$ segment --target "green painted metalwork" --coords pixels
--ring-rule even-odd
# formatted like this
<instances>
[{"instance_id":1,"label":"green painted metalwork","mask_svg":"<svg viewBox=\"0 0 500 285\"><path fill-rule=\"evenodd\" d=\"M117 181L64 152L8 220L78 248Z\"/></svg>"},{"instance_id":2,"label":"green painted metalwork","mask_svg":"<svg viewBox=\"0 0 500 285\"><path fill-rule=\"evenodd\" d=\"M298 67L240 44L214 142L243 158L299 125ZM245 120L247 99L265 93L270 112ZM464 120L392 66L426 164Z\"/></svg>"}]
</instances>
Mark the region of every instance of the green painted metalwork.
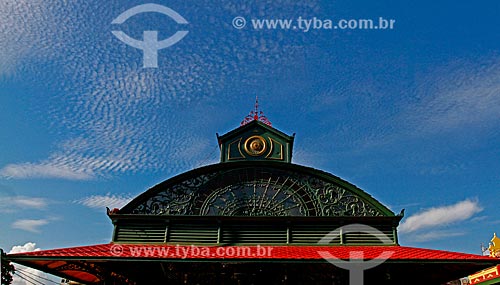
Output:
<instances>
[{"instance_id":1,"label":"green painted metalwork","mask_svg":"<svg viewBox=\"0 0 500 285\"><path fill-rule=\"evenodd\" d=\"M302 218L290 217L290 221L282 220L278 217L263 218L243 217L236 219L220 219L216 217L206 217L202 219L195 217L191 219L181 219L171 216L166 219L154 219L157 221L146 221L146 216L142 216L143 220L139 219L129 221L118 219L115 238L113 242L131 243L210 244L293 244L316 244L327 235L337 236L331 240L330 245L355 245L384 244L377 235L381 233L397 245L395 233L391 224L397 217L386 217L381 219L377 217L368 218L363 222L375 228L380 232L356 232L342 233L338 231L346 221L341 218L327 218L320 221L314 221L310 218Z\"/></svg>"},{"instance_id":2,"label":"green painted metalwork","mask_svg":"<svg viewBox=\"0 0 500 285\"><path fill-rule=\"evenodd\" d=\"M291 163L294 136L289 136L274 128L259 121L255 120L248 123L228 133L218 137L219 144L221 152L221 162L250 161L277 161Z\"/></svg>"},{"instance_id":3,"label":"green painted metalwork","mask_svg":"<svg viewBox=\"0 0 500 285\"><path fill-rule=\"evenodd\" d=\"M274 162L258 162L254 161L212 165L188 172L168 180L147 191L125 206L120 212L124 214L157 215L241 216L333 216L337 217L356 216L395 216L392 212L359 188L330 174L310 168L297 165Z\"/></svg>"}]
</instances>

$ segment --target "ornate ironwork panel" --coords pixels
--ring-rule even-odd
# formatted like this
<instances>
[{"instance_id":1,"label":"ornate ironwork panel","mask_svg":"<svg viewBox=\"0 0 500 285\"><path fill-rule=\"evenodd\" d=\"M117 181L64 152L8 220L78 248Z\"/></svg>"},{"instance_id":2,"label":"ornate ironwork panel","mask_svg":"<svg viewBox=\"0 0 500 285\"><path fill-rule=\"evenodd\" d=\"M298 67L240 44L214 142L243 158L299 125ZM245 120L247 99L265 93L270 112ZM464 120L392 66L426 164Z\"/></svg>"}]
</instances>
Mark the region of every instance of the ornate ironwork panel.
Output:
<instances>
[{"instance_id":1,"label":"ornate ironwork panel","mask_svg":"<svg viewBox=\"0 0 500 285\"><path fill-rule=\"evenodd\" d=\"M365 198L346 188L325 178L297 171L280 169L268 167L245 167L226 170L217 170L190 178L178 183L166 186L135 206L131 213L136 214L167 215L201 215L224 216L383 216L384 214Z\"/></svg>"},{"instance_id":2,"label":"ornate ironwork panel","mask_svg":"<svg viewBox=\"0 0 500 285\"><path fill-rule=\"evenodd\" d=\"M278 181L272 182L270 178L268 181L258 180L244 182L227 186L214 191L204 200L200 210L200 215L244 216L306 216L308 213L307 204L298 193L291 188L284 185L280 185Z\"/></svg>"}]
</instances>

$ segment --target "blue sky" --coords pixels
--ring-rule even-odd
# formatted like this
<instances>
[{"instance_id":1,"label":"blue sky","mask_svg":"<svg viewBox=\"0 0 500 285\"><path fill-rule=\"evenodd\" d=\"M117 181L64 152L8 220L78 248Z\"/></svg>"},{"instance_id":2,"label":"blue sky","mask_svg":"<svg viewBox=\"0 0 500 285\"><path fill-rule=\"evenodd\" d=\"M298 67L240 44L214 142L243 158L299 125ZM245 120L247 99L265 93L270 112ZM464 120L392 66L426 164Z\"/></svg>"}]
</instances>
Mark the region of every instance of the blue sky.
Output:
<instances>
[{"instance_id":1,"label":"blue sky","mask_svg":"<svg viewBox=\"0 0 500 285\"><path fill-rule=\"evenodd\" d=\"M0 4L0 208L0 247L8 251L14 246L32 242L42 249L110 242L112 228L104 207L118 207L155 184L190 169L219 161L216 133L223 134L237 127L252 108L257 95L265 113L275 127L289 134L296 133L294 162L328 171L360 187L397 213L404 207L407 213L399 232L402 245L475 253L500 229L499 199L500 174L500 4L496 1L417 1L265 1L242 3L238 1L155 1L174 10L187 20L189 24L181 25L161 13L146 13L132 17L120 25L111 24L114 18L128 9L148 1L1 1ZM251 21L256 19L298 19L343 19L395 19L393 30L291 29L254 29ZM180 42L158 52L158 68L143 68L143 52L120 41L110 32L118 29L139 40L144 30L158 30L158 39L164 39L181 29L190 31ZM247 26L237 30L231 23L237 15L247 19Z\"/></svg>"}]
</instances>

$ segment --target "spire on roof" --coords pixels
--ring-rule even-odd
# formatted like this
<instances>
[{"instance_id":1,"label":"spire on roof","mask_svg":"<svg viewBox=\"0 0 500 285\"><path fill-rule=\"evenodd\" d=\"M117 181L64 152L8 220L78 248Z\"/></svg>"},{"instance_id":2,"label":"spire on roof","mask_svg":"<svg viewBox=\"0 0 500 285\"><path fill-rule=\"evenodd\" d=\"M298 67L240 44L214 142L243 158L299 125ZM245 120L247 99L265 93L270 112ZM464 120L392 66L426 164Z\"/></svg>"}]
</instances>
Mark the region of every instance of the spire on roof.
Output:
<instances>
[{"instance_id":1,"label":"spire on roof","mask_svg":"<svg viewBox=\"0 0 500 285\"><path fill-rule=\"evenodd\" d=\"M272 124L267 118L264 114L263 111L259 111L258 97L256 95L256 100L254 110L251 111L244 119L241 123L240 126L246 125L252 121L257 120L255 121L260 121L265 124L272 127Z\"/></svg>"},{"instance_id":2,"label":"spire on roof","mask_svg":"<svg viewBox=\"0 0 500 285\"><path fill-rule=\"evenodd\" d=\"M497 237L495 232L494 235L492 239L491 240L489 248L488 248L490 256L500 258L500 238Z\"/></svg>"}]
</instances>

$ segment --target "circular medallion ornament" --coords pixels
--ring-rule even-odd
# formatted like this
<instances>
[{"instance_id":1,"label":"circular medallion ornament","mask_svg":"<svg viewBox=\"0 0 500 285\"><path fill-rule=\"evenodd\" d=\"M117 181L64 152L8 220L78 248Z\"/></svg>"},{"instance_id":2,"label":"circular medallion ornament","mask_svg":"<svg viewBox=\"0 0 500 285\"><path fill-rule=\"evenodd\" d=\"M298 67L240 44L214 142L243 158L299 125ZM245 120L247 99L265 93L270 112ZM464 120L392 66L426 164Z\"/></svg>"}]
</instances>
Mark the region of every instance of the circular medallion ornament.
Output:
<instances>
[{"instance_id":1,"label":"circular medallion ornament","mask_svg":"<svg viewBox=\"0 0 500 285\"><path fill-rule=\"evenodd\" d=\"M244 150L250 155L254 156L258 156L262 154L266 151L266 142L264 138L260 136L252 136L247 139L244 144Z\"/></svg>"}]
</instances>

